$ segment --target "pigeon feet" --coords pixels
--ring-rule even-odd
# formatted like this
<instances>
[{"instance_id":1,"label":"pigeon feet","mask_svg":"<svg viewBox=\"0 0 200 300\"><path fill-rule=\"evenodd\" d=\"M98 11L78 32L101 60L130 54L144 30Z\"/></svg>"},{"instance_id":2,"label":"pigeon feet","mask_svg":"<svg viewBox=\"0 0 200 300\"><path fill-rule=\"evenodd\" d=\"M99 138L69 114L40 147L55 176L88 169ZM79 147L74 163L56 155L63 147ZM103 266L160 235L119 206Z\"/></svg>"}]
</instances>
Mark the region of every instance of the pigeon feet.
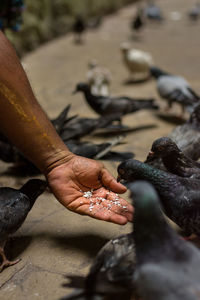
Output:
<instances>
[{"instance_id":1,"label":"pigeon feet","mask_svg":"<svg viewBox=\"0 0 200 300\"><path fill-rule=\"evenodd\" d=\"M2 264L0 266L0 272L2 272L4 268L11 266L18 263L21 259L18 259L14 261L10 261L6 259L7 260L3 260Z\"/></svg>"},{"instance_id":2,"label":"pigeon feet","mask_svg":"<svg viewBox=\"0 0 200 300\"><path fill-rule=\"evenodd\" d=\"M188 241L192 241L199 240L198 236L194 234L192 234L189 236L184 237L184 240Z\"/></svg>"},{"instance_id":3,"label":"pigeon feet","mask_svg":"<svg viewBox=\"0 0 200 300\"><path fill-rule=\"evenodd\" d=\"M11 266L18 263L21 259L18 259L14 261L9 261L6 257L5 253L4 252L5 240L4 242L0 244L0 255L2 258L2 262L0 266L0 274L4 268Z\"/></svg>"}]
</instances>

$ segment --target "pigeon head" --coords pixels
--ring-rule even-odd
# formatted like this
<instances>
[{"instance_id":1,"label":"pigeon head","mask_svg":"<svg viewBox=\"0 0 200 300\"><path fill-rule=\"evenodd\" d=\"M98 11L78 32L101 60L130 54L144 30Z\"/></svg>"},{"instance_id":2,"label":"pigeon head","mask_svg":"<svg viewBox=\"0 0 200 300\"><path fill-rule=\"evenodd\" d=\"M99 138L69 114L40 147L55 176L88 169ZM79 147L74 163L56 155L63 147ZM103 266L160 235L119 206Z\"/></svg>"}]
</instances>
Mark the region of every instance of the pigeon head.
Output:
<instances>
[{"instance_id":1,"label":"pigeon head","mask_svg":"<svg viewBox=\"0 0 200 300\"><path fill-rule=\"evenodd\" d=\"M118 175L117 180L118 182L122 180L122 179L125 180L130 181L130 177L132 181L138 179L137 175L137 171L141 166L142 163L139 161L131 159L130 159L121 163L118 167L117 172L118 170Z\"/></svg>"},{"instance_id":2,"label":"pigeon head","mask_svg":"<svg viewBox=\"0 0 200 300\"><path fill-rule=\"evenodd\" d=\"M145 214L149 214L149 210L151 210L151 207L157 206L159 205L159 201L157 193L154 188L150 183L146 181L139 180L137 181L129 184L130 196L130 198L133 200L133 204L136 209L140 210L141 213L147 215Z\"/></svg>"},{"instance_id":3,"label":"pigeon head","mask_svg":"<svg viewBox=\"0 0 200 300\"><path fill-rule=\"evenodd\" d=\"M197 126L200 126L200 104L196 106L192 113L188 122L193 124Z\"/></svg>"},{"instance_id":4,"label":"pigeon head","mask_svg":"<svg viewBox=\"0 0 200 300\"><path fill-rule=\"evenodd\" d=\"M93 59L89 61L88 66L89 69L93 69L98 66L98 61L95 59Z\"/></svg>"},{"instance_id":5,"label":"pigeon head","mask_svg":"<svg viewBox=\"0 0 200 300\"><path fill-rule=\"evenodd\" d=\"M78 92L85 92L90 91L90 86L88 84L84 83L78 83L76 86L76 88L73 93L74 94Z\"/></svg>"},{"instance_id":6,"label":"pigeon head","mask_svg":"<svg viewBox=\"0 0 200 300\"><path fill-rule=\"evenodd\" d=\"M133 224L134 228L133 238L135 243L135 248L137 260L137 266L144 263L149 263L152 261L156 262L161 261L167 256L172 255L172 257L179 257L182 246L183 241L179 237L166 221L164 216L162 212L162 206L159 200L158 195L153 186L149 183L145 181L136 181L135 183L129 184L129 188L131 192L130 196L133 201L135 207ZM174 246L177 250L181 249L176 253L174 254Z\"/></svg>"},{"instance_id":7,"label":"pigeon head","mask_svg":"<svg viewBox=\"0 0 200 300\"><path fill-rule=\"evenodd\" d=\"M158 157L162 157L160 158L167 156L172 153L177 152L179 152L179 150L175 142L171 139L167 137L163 137L154 141L150 152L149 153L147 157L147 161L148 161L153 158Z\"/></svg>"},{"instance_id":8,"label":"pigeon head","mask_svg":"<svg viewBox=\"0 0 200 300\"><path fill-rule=\"evenodd\" d=\"M164 220L158 195L156 191L153 186L149 182L140 180L142 181L137 181L129 184L130 196L131 199L135 208L134 215L134 239L136 243L136 249L139 246L147 244L146 246L148 246L147 240L152 242L154 239L158 239L158 235L162 239L163 228L162 227L165 222Z\"/></svg>"},{"instance_id":9,"label":"pigeon head","mask_svg":"<svg viewBox=\"0 0 200 300\"><path fill-rule=\"evenodd\" d=\"M129 51L130 49L130 44L127 42L123 42L120 46L121 51L125 53Z\"/></svg>"},{"instance_id":10,"label":"pigeon head","mask_svg":"<svg viewBox=\"0 0 200 300\"><path fill-rule=\"evenodd\" d=\"M147 164L134 159L130 159L121 163L118 167L118 176L117 180L119 181L123 180L125 181L125 185L129 188L129 183L138 180L146 180L150 182L155 186L159 188L163 185L163 181L165 186L166 187L169 183L169 179L173 175L169 175L169 173L163 171L155 168Z\"/></svg>"},{"instance_id":11,"label":"pigeon head","mask_svg":"<svg viewBox=\"0 0 200 300\"><path fill-rule=\"evenodd\" d=\"M33 205L36 199L46 190L47 186L47 182L43 180L37 179L29 179L20 189L20 191L24 194L30 199L31 205Z\"/></svg>"},{"instance_id":12,"label":"pigeon head","mask_svg":"<svg viewBox=\"0 0 200 300\"><path fill-rule=\"evenodd\" d=\"M169 73L167 73L158 68L154 66L150 67L150 72L153 77L157 79L161 76L165 75L169 75Z\"/></svg>"}]
</instances>

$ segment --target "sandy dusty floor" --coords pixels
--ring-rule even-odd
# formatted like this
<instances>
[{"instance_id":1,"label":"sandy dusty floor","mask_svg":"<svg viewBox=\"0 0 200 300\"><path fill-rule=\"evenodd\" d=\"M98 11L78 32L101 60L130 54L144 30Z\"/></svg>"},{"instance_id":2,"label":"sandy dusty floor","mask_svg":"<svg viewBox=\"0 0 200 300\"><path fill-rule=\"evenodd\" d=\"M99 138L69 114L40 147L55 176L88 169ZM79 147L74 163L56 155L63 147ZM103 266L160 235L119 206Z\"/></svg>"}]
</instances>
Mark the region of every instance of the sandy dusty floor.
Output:
<instances>
[{"instance_id":1,"label":"sandy dusty floor","mask_svg":"<svg viewBox=\"0 0 200 300\"><path fill-rule=\"evenodd\" d=\"M186 12L192 3L186 0L157 0L158 4L162 7L165 15L165 22L161 25L148 24L141 35L141 39L137 41L132 40L129 23L136 7L132 5L121 10L116 14L106 18L102 26L98 31L88 32L85 37L85 44L78 46L73 44L73 36L67 35L43 46L36 51L26 56L23 61L33 88L42 106L50 117L55 117L67 103L72 103L72 113L77 113L83 116L95 116L83 99L81 93L74 96L70 95L77 82L84 81L87 64L90 59L95 58L103 65L108 67L113 75L113 82L111 86L111 94L116 95L123 94L136 97L156 97L162 106L164 101L159 100L155 87L155 82L151 80L142 84L125 85L124 81L128 78L128 73L123 64L119 47L121 42L129 40L134 47L151 52L156 64L173 73L185 76L189 81L194 89L200 94L199 80L200 72L200 57L199 53L200 43L199 29L200 23L192 24L186 19ZM86 274L95 254L107 240L116 236L130 231L131 225L119 226L94 220L71 213L61 206L52 195L46 193L39 198L24 224L8 244L8 250L12 258L21 257L21 262L16 265L5 270L0 275L0 298L13 300L56 299L70 292L70 289L63 288L62 285L65 281L64 274ZM127 144L119 146L115 149L133 150L137 159L144 159L154 139L168 134L175 125L165 122L148 110L124 117L124 123L131 126L150 125L155 125L155 128L129 134L126 138ZM0 162L1 184L18 188L26 179L8 174L8 165ZM182 18L178 21L171 20L171 13L177 11L181 13ZM116 175L116 163L105 163L111 172ZM92 138L99 141L103 139Z\"/></svg>"}]
</instances>

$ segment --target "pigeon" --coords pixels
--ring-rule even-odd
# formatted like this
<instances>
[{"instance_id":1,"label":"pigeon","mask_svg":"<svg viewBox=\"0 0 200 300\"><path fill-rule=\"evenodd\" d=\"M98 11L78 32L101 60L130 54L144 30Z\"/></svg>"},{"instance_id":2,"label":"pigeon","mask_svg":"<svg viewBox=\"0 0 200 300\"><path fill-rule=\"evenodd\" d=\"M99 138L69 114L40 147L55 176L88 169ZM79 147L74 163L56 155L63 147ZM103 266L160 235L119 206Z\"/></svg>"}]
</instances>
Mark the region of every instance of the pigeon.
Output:
<instances>
[{"instance_id":1,"label":"pigeon","mask_svg":"<svg viewBox=\"0 0 200 300\"><path fill-rule=\"evenodd\" d=\"M71 105L67 105L56 118L51 120L51 122L58 134L60 134L62 130L66 123L67 123L75 118L77 116L67 117L67 116L69 112Z\"/></svg>"},{"instance_id":2,"label":"pigeon","mask_svg":"<svg viewBox=\"0 0 200 300\"><path fill-rule=\"evenodd\" d=\"M33 175L40 174L41 172L31 161L27 159L19 149L9 142L10 141L4 142L0 141L0 160L1 160L7 163L13 163L14 165L14 169L12 169L13 172L15 168L17 172L22 172L24 176L25 175Z\"/></svg>"},{"instance_id":3,"label":"pigeon","mask_svg":"<svg viewBox=\"0 0 200 300\"><path fill-rule=\"evenodd\" d=\"M136 265L133 277L134 282L138 295L144 300L200 300L200 251L191 243L182 239L170 226L164 218L158 196L152 185L144 181L138 181L129 185L133 202L135 207L134 218L134 232L133 237L135 246L136 258Z\"/></svg>"},{"instance_id":4,"label":"pigeon","mask_svg":"<svg viewBox=\"0 0 200 300\"><path fill-rule=\"evenodd\" d=\"M189 120L185 123L182 125L175 127L171 133L167 136L170 138L176 143L178 148L188 157L195 161L199 159L200 157L200 104L196 106L196 107L190 116ZM157 157L153 156L155 157L149 157L147 158L149 159L144 162L154 167L166 171L166 169L163 163L162 162L161 158Z\"/></svg>"},{"instance_id":5,"label":"pigeon","mask_svg":"<svg viewBox=\"0 0 200 300\"><path fill-rule=\"evenodd\" d=\"M125 65L130 73L130 83L132 80L134 81L147 80L150 76L150 68L153 64L153 59L150 53L143 51L139 49L131 48L130 44L126 42L123 42L120 47L122 55L123 61Z\"/></svg>"},{"instance_id":6,"label":"pigeon","mask_svg":"<svg viewBox=\"0 0 200 300\"><path fill-rule=\"evenodd\" d=\"M80 83L76 86L76 90L73 92L78 92L80 91L84 93L85 98L87 102L93 110L97 113L101 115L106 116L113 114L119 114L123 115L131 113L138 111L142 109L158 109L158 107L155 103L155 99L135 99L128 97L124 96L118 97L112 97L96 96L91 93L89 85L84 83Z\"/></svg>"},{"instance_id":7,"label":"pigeon","mask_svg":"<svg viewBox=\"0 0 200 300\"><path fill-rule=\"evenodd\" d=\"M10 163L10 162L17 163L20 161L22 161L24 158L22 154L21 154L17 148L7 141L7 142L0 141L0 158L2 161Z\"/></svg>"},{"instance_id":8,"label":"pigeon","mask_svg":"<svg viewBox=\"0 0 200 300\"><path fill-rule=\"evenodd\" d=\"M110 85L112 80L112 76L110 70L107 68L103 67L98 64L97 60L93 59L89 62L88 66L88 70L86 74L88 84L90 85L92 94L96 95L107 96L109 95L109 85Z\"/></svg>"},{"instance_id":9,"label":"pigeon","mask_svg":"<svg viewBox=\"0 0 200 300\"><path fill-rule=\"evenodd\" d=\"M75 39L75 43L80 43L78 44L82 43L82 36L84 32L85 31L87 26L82 16L81 15L77 15L75 18L75 20L73 25L72 30L74 33Z\"/></svg>"},{"instance_id":10,"label":"pigeon","mask_svg":"<svg viewBox=\"0 0 200 300\"><path fill-rule=\"evenodd\" d=\"M200 157L200 103L194 110L191 115L189 119L185 124L175 127L173 131L168 135L177 145L183 153L189 157L194 160L198 160Z\"/></svg>"},{"instance_id":11,"label":"pigeon","mask_svg":"<svg viewBox=\"0 0 200 300\"><path fill-rule=\"evenodd\" d=\"M189 12L188 15L189 19L193 21L197 21L199 19L200 15L200 4L198 1L193 8L192 6L192 8Z\"/></svg>"},{"instance_id":12,"label":"pigeon","mask_svg":"<svg viewBox=\"0 0 200 300\"><path fill-rule=\"evenodd\" d=\"M83 287L82 287L63 299L90 299L94 300L98 296L103 300L105 295L107 299L125 299L129 300L131 295L134 291L133 275L135 271L136 260L135 259L135 246L133 240L133 233L121 235L111 240L104 245L98 253L95 258L93 263L87 276L84 280ZM79 278L76 276L66 276L71 282L66 286L77 288L77 283Z\"/></svg>"},{"instance_id":13,"label":"pigeon","mask_svg":"<svg viewBox=\"0 0 200 300\"><path fill-rule=\"evenodd\" d=\"M157 21L159 22L163 20L163 16L160 8L157 6L151 1L150 0L145 10L145 14L148 19L153 21Z\"/></svg>"},{"instance_id":14,"label":"pigeon","mask_svg":"<svg viewBox=\"0 0 200 300\"><path fill-rule=\"evenodd\" d=\"M18 173L22 171L23 175L33 175L40 174L41 172L31 161L27 159L19 149L9 142L4 142L0 141L0 160L1 160L7 163L12 163L14 164L14 168L12 168L12 171L16 170Z\"/></svg>"},{"instance_id":15,"label":"pigeon","mask_svg":"<svg viewBox=\"0 0 200 300\"><path fill-rule=\"evenodd\" d=\"M94 130L102 128L107 128L113 121L118 120L120 115L118 114L114 114L104 117L104 116L97 118L90 118L78 117L78 116L71 120L65 123L60 133L60 136L64 142L70 139L75 139L80 138L84 136L93 132Z\"/></svg>"},{"instance_id":16,"label":"pigeon","mask_svg":"<svg viewBox=\"0 0 200 300\"><path fill-rule=\"evenodd\" d=\"M6 256L4 252L4 248L7 240L9 236L17 231L23 223L27 215L31 209L35 202L37 198L43 193L47 186L47 184L45 181L38 179L31 179L24 184L20 189L16 189L8 187L1 187L0 190L0 254L2 258L2 263L0 266L0 272L6 267L13 265L19 262L20 258L14 261L9 261Z\"/></svg>"},{"instance_id":17,"label":"pigeon","mask_svg":"<svg viewBox=\"0 0 200 300\"><path fill-rule=\"evenodd\" d=\"M132 19L130 26L131 24L131 28L133 31L137 31L137 32L141 30L144 25L143 16L142 17L143 11L144 10L139 9L137 13L134 17L133 20Z\"/></svg>"},{"instance_id":18,"label":"pigeon","mask_svg":"<svg viewBox=\"0 0 200 300\"><path fill-rule=\"evenodd\" d=\"M170 109L172 105L175 101L181 105L183 112L184 112L185 107L190 113L196 104L197 105L200 99L199 95L198 95L194 92L189 84L183 77L169 74L156 67L150 67L151 75L156 79L157 83L157 89L160 96L168 102L168 106Z\"/></svg>"},{"instance_id":19,"label":"pigeon","mask_svg":"<svg viewBox=\"0 0 200 300\"><path fill-rule=\"evenodd\" d=\"M184 177L200 179L200 163L197 162L191 159L185 155L184 154L177 146L175 142L171 139L167 137L163 137L158 139L153 142L151 150L147 158L147 164L149 159L150 160L155 157L157 158L161 158L164 165L166 169L170 172L179 176Z\"/></svg>"},{"instance_id":20,"label":"pigeon","mask_svg":"<svg viewBox=\"0 0 200 300\"><path fill-rule=\"evenodd\" d=\"M81 141L74 139L69 140L65 142L65 144L71 152L77 155L89 158L98 159L102 158L102 159L106 160L117 161L123 161L127 159L131 158L135 155L131 152L118 152L110 151L111 148L118 143L118 137L113 141L99 144L95 144L91 142L84 141Z\"/></svg>"},{"instance_id":21,"label":"pigeon","mask_svg":"<svg viewBox=\"0 0 200 300\"><path fill-rule=\"evenodd\" d=\"M185 178L160 170L139 161L133 159L122 162L118 167L118 181L123 179L129 182L136 180L146 180L153 184L159 195L163 205L165 214L181 228L182 228L186 236L190 236L193 233L200 237L200 201L199 203L200 195L200 188L199 179Z\"/></svg>"}]
</instances>

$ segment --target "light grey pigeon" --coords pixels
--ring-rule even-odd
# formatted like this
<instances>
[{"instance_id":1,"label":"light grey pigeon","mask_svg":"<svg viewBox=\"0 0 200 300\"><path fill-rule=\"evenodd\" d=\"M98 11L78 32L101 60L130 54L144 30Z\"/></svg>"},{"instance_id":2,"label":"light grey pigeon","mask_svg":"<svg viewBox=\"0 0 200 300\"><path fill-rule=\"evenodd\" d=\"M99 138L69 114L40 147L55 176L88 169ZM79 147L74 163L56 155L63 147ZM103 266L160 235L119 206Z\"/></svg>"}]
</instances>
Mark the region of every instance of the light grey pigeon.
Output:
<instances>
[{"instance_id":1,"label":"light grey pigeon","mask_svg":"<svg viewBox=\"0 0 200 300\"><path fill-rule=\"evenodd\" d=\"M157 80L157 89L159 94L163 99L167 100L170 109L172 105L175 101L181 105L183 112L184 112L185 107L191 113L196 104L197 105L200 99L199 95L198 95L194 92L189 84L183 77L169 74L170 73L165 72L158 68L154 66L150 68L151 75Z\"/></svg>"},{"instance_id":2,"label":"light grey pigeon","mask_svg":"<svg viewBox=\"0 0 200 300\"><path fill-rule=\"evenodd\" d=\"M153 3L153 1L149 1L148 5L145 10L145 14L148 19L155 21L161 21L163 20L163 16L161 10L158 6Z\"/></svg>"}]
</instances>

